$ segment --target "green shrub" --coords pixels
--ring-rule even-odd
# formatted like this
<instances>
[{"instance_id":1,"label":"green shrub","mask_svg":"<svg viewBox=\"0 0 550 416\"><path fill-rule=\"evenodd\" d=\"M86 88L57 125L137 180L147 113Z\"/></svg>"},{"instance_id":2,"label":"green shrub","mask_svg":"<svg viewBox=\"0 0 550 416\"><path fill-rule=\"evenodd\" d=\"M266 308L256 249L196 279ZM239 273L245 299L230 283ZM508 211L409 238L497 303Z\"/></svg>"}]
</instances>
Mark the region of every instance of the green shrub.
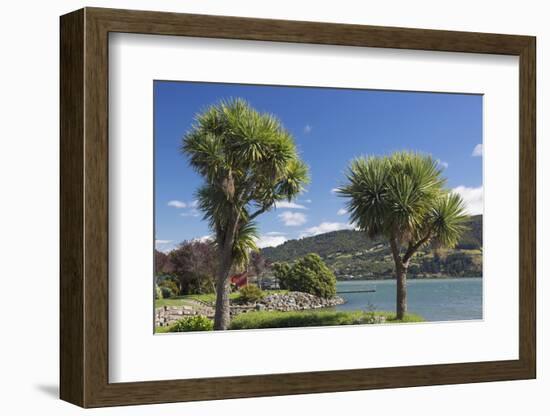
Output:
<instances>
[{"instance_id":1,"label":"green shrub","mask_svg":"<svg viewBox=\"0 0 550 416\"><path fill-rule=\"evenodd\" d=\"M303 292L325 298L330 298L336 295L336 279L333 272L329 269L319 255L311 253L298 260L292 265L287 274L286 281L287 288L290 290Z\"/></svg>"},{"instance_id":2,"label":"green shrub","mask_svg":"<svg viewBox=\"0 0 550 416\"><path fill-rule=\"evenodd\" d=\"M289 273L292 267L288 263L284 262L274 263L272 267L274 276L277 280L279 284L280 289L289 289L288 285Z\"/></svg>"},{"instance_id":3,"label":"green shrub","mask_svg":"<svg viewBox=\"0 0 550 416\"><path fill-rule=\"evenodd\" d=\"M163 296L161 288L157 285L155 285L155 299L163 299Z\"/></svg>"},{"instance_id":4,"label":"green shrub","mask_svg":"<svg viewBox=\"0 0 550 416\"><path fill-rule=\"evenodd\" d=\"M183 318L179 320L174 324L170 327L170 332L179 332L202 331L209 331L213 330L213 321L204 316L197 315L195 316Z\"/></svg>"},{"instance_id":5,"label":"green shrub","mask_svg":"<svg viewBox=\"0 0 550 416\"><path fill-rule=\"evenodd\" d=\"M167 279L162 281L159 285L162 291L163 297L164 298L168 298L173 297L179 295L179 288L176 282L175 281L170 279Z\"/></svg>"},{"instance_id":6,"label":"green shrub","mask_svg":"<svg viewBox=\"0 0 550 416\"><path fill-rule=\"evenodd\" d=\"M239 300L243 303L255 303L261 300L265 295L264 293L258 286L249 284L242 287L239 291Z\"/></svg>"},{"instance_id":7,"label":"green shrub","mask_svg":"<svg viewBox=\"0 0 550 416\"><path fill-rule=\"evenodd\" d=\"M164 286L162 286L160 287L161 291L161 294L163 299L171 298L175 296L174 292L168 287Z\"/></svg>"}]
</instances>

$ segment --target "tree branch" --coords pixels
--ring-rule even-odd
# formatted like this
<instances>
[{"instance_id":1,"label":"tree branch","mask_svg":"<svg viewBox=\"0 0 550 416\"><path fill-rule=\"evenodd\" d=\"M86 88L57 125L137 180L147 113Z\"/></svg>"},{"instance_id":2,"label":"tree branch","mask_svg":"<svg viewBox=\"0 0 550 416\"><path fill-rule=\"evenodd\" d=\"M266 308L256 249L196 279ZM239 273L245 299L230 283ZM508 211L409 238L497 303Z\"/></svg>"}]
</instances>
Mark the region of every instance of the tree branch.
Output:
<instances>
[{"instance_id":1,"label":"tree branch","mask_svg":"<svg viewBox=\"0 0 550 416\"><path fill-rule=\"evenodd\" d=\"M251 221L258 216L263 213L266 212L269 207L267 206L262 206L262 208L261 208L249 216L249 220Z\"/></svg>"},{"instance_id":2,"label":"tree branch","mask_svg":"<svg viewBox=\"0 0 550 416\"><path fill-rule=\"evenodd\" d=\"M430 228L425 236L418 241L417 243L413 244L412 245L409 241L409 244L408 248L403 258L404 263L408 262L414 253L424 244L431 238L431 228Z\"/></svg>"}]
</instances>

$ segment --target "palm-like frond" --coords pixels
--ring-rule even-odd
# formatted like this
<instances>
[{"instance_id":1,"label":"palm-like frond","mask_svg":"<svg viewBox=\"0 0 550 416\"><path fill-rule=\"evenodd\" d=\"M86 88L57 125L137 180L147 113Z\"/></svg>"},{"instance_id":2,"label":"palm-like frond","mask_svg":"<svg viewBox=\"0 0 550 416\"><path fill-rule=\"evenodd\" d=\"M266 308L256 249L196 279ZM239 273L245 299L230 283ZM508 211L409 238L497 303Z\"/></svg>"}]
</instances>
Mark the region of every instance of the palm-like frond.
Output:
<instances>
[{"instance_id":1,"label":"palm-like frond","mask_svg":"<svg viewBox=\"0 0 550 416\"><path fill-rule=\"evenodd\" d=\"M341 196L348 198L347 207L352 222L365 231L372 237L385 232L386 224L386 219L388 212L389 205L387 180L389 172L389 162L387 158L367 157L369 158L359 158L352 161L347 174L347 184L337 189L337 193Z\"/></svg>"},{"instance_id":2,"label":"palm-like frond","mask_svg":"<svg viewBox=\"0 0 550 416\"><path fill-rule=\"evenodd\" d=\"M227 229L228 222L232 214L233 207L226 197L224 193L219 187L214 184L206 184L199 188L196 193L198 203L197 207L203 214L203 219L208 221L210 227L215 233L218 239Z\"/></svg>"},{"instance_id":3,"label":"palm-like frond","mask_svg":"<svg viewBox=\"0 0 550 416\"><path fill-rule=\"evenodd\" d=\"M302 161L298 159L293 159L286 166L284 174L280 180L276 185L276 193L283 199L291 200L294 196L299 194L304 190L304 186L309 183L308 166Z\"/></svg>"},{"instance_id":4,"label":"palm-like frond","mask_svg":"<svg viewBox=\"0 0 550 416\"><path fill-rule=\"evenodd\" d=\"M246 222L239 227L233 246L233 252L234 264L239 267L245 267L249 264L251 252L258 251L256 243L258 236L257 228L254 222Z\"/></svg>"},{"instance_id":5,"label":"palm-like frond","mask_svg":"<svg viewBox=\"0 0 550 416\"><path fill-rule=\"evenodd\" d=\"M253 109L247 102L241 99L232 99L212 106L197 116L194 124L184 137L181 151L188 156L191 166L210 183L219 183L230 175L235 187L235 192L243 204L255 204L262 207L273 205L277 200L293 198L301 192L308 179L308 168L300 159L292 136L282 126L277 118L269 114L262 114Z\"/></svg>"},{"instance_id":6,"label":"palm-like frond","mask_svg":"<svg viewBox=\"0 0 550 416\"><path fill-rule=\"evenodd\" d=\"M193 131L186 136L186 139L182 147L182 151L189 155L190 159L190 163L198 173L207 178L211 182L228 171L229 165L224 153L222 144L215 134L211 132L207 132L203 134Z\"/></svg>"},{"instance_id":7,"label":"palm-like frond","mask_svg":"<svg viewBox=\"0 0 550 416\"><path fill-rule=\"evenodd\" d=\"M463 215L464 209L459 195L447 196L447 192L444 188L445 181L436 161L429 156L411 152L398 152L389 156L375 157L362 157L352 161L346 175L346 184L337 190L340 195L347 198L347 208L352 222L373 237L381 234L405 242L413 243L422 239L430 232L444 245L451 244L455 241L454 235L459 236L458 218Z\"/></svg>"},{"instance_id":8,"label":"palm-like frond","mask_svg":"<svg viewBox=\"0 0 550 416\"><path fill-rule=\"evenodd\" d=\"M467 219L464 202L458 194L454 193L448 193L438 198L430 212L430 216L429 220L432 231L434 245L444 247L453 248L458 242L462 234L465 230L464 224Z\"/></svg>"}]
</instances>

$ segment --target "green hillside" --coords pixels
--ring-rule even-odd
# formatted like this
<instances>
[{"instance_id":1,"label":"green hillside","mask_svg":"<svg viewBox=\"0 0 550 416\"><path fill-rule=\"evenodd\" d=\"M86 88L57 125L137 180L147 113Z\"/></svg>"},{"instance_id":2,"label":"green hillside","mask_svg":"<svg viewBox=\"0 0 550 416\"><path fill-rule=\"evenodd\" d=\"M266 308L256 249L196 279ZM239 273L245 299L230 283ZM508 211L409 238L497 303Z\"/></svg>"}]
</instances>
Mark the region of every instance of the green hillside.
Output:
<instances>
[{"instance_id":1,"label":"green hillside","mask_svg":"<svg viewBox=\"0 0 550 416\"><path fill-rule=\"evenodd\" d=\"M371 240L362 232L351 230L342 230L296 240L290 240L279 246L264 248L261 253L272 262L292 262L297 258L313 252L319 254L340 280L349 279L375 279L392 277L393 269L393 263L388 243L380 239ZM436 251L430 248L419 251L411 260L408 276L414 278L448 276L457 276L477 277L482 275L482 215L471 216L467 224L468 229L455 249L443 249Z\"/></svg>"}]
</instances>

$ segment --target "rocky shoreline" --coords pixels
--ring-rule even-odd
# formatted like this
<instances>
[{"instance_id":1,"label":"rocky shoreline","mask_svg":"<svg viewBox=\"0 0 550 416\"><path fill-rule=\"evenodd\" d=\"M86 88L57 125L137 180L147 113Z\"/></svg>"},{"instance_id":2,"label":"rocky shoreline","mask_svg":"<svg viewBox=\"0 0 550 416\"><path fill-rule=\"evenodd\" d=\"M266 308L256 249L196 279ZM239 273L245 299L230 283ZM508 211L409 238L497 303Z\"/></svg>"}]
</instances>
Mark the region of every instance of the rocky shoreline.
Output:
<instances>
[{"instance_id":1,"label":"rocky shoreline","mask_svg":"<svg viewBox=\"0 0 550 416\"><path fill-rule=\"evenodd\" d=\"M345 301L342 297L336 296L327 299L306 293L300 292L290 292L283 294L278 293L268 295L254 305L257 310L291 311L302 310L315 309L331 307L343 304Z\"/></svg>"},{"instance_id":2,"label":"rocky shoreline","mask_svg":"<svg viewBox=\"0 0 550 416\"><path fill-rule=\"evenodd\" d=\"M268 295L256 303L238 304L232 302L230 312L232 316L244 313L258 311L297 311L312 310L333 307L345 303L345 301L341 296L336 296L327 299L301 292L290 292L286 293L277 293ZM214 313L214 308L204 303L195 301L190 301L188 305L176 306L164 306L155 309L155 326L167 326L173 324L174 322L187 316L201 315L213 319Z\"/></svg>"}]
</instances>

